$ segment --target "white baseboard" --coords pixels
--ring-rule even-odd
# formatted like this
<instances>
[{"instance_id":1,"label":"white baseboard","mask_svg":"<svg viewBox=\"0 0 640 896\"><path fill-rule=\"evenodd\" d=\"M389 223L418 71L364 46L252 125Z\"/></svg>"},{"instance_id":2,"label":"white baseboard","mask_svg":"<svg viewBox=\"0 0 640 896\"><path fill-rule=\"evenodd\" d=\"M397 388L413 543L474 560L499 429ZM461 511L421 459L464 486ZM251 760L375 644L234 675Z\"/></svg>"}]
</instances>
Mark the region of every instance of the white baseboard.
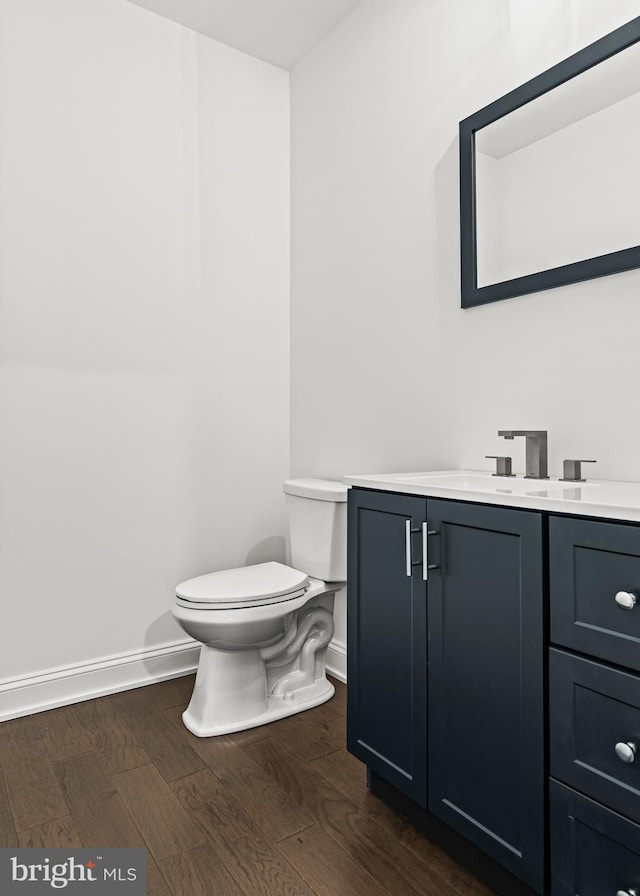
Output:
<instances>
[{"instance_id":1,"label":"white baseboard","mask_svg":"<svg viewBox=\"0 0 640 896\"><path fill-rule=\"evenodd\" d=\"M51 670L45 673L0 682L0 722L110 694L127 690L190 674L197 669L200 647L190 640L132 653L116 655L101 661ZM326 662L327 672L342 682L346 682L346 645L334 640L327 649Z\"/></svg>"},{"instance_id":2,"label":"white baseboard","mask_svg":"<svg viewBox=\"0 0 640 896\"><path fill-rule=\"evenodd\" d=\"M327 672L344 683L346 683L346 655L347 657L346 645L333 639L327 648L326 665Z\"/></svg>"},{"instance_id":3,"label":"white baseboard","mask_svg":"<svg viewBox=\"0 0 640 896\"><path fill-rule=\"evenodd\" d=\"M101 661L51 670L41 674L0 682L0 721L21 717L53 708L190 674L197 669L200 647L192 639L132 653L116 655Z\"/></svg>"}]
</instances>

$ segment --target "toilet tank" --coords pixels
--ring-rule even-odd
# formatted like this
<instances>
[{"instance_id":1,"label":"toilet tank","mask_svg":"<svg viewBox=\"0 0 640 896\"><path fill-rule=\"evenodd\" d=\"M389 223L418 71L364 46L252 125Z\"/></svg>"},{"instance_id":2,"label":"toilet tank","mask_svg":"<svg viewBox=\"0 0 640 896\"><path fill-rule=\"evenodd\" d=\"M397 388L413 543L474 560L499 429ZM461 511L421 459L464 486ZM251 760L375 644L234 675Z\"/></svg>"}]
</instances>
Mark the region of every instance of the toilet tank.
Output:
<instances>
[{"instance_id":1,"label":"toilet tank","mask_svg":"<svg viewBox=\"0 0 640 896\"><path fill-rule=\"evenodd\" d=\"M347 513L347 486L337 481L307 478L287 480L284 485L289 523L292 566L314 577L330 582L346 581Z\"/></svg>"}]
</instances>

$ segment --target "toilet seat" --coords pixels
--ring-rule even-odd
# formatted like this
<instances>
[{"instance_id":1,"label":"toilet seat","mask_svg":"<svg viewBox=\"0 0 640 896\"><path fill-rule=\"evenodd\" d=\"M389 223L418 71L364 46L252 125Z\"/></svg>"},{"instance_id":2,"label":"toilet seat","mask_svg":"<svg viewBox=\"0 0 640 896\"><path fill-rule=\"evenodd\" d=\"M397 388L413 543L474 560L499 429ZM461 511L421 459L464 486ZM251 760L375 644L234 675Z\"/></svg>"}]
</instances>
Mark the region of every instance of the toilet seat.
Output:
<instances>
[{"instance_id":1,"label":"toilet seat","mask_svg":"<svg viewBox=\"0 0 640 896\"><path fill-rule=\"evenodd\" d=\"M294 600L304 595L309 586L309 578L307 574L278 562L271 561L265 563L214 572L185 581L176 587L176 602L183 607L198 611L208 610L212 611L248 608L274 604Z\"/></svg>"}]
</instances>

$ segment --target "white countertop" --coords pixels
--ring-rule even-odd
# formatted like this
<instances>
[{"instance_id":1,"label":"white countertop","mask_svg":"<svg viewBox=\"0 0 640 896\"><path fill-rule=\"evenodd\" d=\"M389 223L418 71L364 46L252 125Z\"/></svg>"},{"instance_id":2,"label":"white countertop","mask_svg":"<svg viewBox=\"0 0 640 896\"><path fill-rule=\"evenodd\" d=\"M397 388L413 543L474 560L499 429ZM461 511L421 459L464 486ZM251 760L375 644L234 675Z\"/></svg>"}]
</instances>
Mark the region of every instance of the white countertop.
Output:
<instances>
[{"instance_id":1,"label":"white countertop","mask_svg":"<svg viewBox=\"0 0 640 896\"><path fill-rule=\"evenodd\" d=\"M344 482L351 486L416 495L470 501L514 507L640 522L640 482L626 482L590 480L584 483L565 482L552 478L545 480L527 479L522 476L512 477L499 477L487 472L450 470L429 472L386 474L352 475L344 476Z\"/></svg>"}]
</instances>

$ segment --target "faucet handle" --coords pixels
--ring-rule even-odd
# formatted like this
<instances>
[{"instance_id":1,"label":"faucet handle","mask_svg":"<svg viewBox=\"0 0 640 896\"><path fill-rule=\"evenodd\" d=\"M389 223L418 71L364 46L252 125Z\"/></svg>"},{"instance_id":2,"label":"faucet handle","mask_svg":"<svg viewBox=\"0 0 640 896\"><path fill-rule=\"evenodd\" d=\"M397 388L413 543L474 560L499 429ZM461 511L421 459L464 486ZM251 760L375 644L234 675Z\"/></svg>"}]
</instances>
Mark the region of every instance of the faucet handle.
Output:
<instances>
[{"instance_id":1,"label":"faucet handle","mask_svg":"<svg viewBox=\"0 0 640 896\"><path fill-rule=\"evenodd\" d=\"M582 478L581 463L595 463L595 460L575 459L565 459L563 462L563 477L561 477L560 481L574 482L585 482L587 479Z\"/></svg>"},{"instance_id":2,"label":"faucet handle","mask_svg":"<svg viewBox=\"0 0 640 896\"><path fill-rule=\"evenodd\" d=\"M485 458L496 460L496 472L491 475L495 476L506 477L512 477L516 475L512 471L512 458L507 456L497 456L489 455Z\"/></svg>"}]
</instances>

